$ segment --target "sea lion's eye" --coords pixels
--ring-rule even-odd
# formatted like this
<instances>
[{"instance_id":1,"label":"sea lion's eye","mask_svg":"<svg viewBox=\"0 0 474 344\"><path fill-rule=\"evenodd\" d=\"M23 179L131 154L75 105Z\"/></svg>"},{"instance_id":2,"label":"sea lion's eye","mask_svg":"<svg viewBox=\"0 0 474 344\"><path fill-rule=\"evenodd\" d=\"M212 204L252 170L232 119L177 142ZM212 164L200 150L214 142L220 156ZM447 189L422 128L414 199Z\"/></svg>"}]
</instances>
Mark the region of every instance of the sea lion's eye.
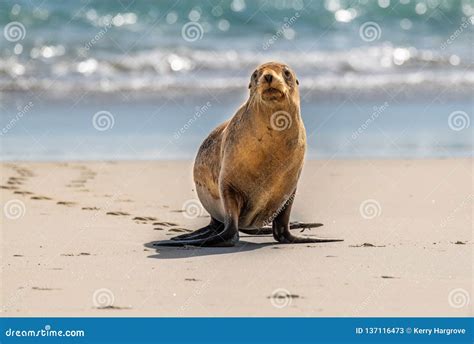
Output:
<instances>
[{"instance_id":1,"label":"sea lion's eye","mask_svg":"<svg viewBox=\"0 0 474 344\"><path fill-rule=\"evenodd\" d=\"M291 72L288 70L284 70L284 76L289 79L291 76Z\"/></svg>"},{"instance_id":2,"label":"sea lion's eye","mask_svg":"<svg viewBox=\"0 0 474 344\"><path fill-rule=\"evenodd\" d=\"M257 74L257 71L256 71L252 74L251 79L251 80L248 86L249 90L252 86L252 80L256 80L258 72Z\"/></svg>"}]
</instances>

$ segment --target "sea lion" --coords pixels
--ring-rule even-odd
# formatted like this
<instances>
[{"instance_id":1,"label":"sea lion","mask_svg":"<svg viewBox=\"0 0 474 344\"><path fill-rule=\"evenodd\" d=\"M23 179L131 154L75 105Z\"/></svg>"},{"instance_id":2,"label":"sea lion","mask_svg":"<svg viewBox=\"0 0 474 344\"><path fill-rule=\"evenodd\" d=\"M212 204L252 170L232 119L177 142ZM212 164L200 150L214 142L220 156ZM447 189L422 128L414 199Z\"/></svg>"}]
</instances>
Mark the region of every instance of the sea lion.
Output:
<instances>
[{"instance_id":1,"label":"sea lion","mask_svg":"<svg viewBox=\"0 0 474 344\"><path fill-rule=\"evenodd\" d=\"M194 167L194 179L198 196L202 204L211 216L211 224L192 233L180 235L169 240L156 243L160 245L232 246L239 241L239 229L245 232L251 232L271 224L273 236L279 243L312 243L341 241L337 239L324 239L293 236L290 231L289 221L292 204L303 165L306 148L306 137L305 128L300 114L299 83L294 72L284 63L270 62L259 66L252 74L249 85L250 92L248 100L241 106L233 117L213 130L201 145L196 157Z\"/></svg>"}]
</instances>

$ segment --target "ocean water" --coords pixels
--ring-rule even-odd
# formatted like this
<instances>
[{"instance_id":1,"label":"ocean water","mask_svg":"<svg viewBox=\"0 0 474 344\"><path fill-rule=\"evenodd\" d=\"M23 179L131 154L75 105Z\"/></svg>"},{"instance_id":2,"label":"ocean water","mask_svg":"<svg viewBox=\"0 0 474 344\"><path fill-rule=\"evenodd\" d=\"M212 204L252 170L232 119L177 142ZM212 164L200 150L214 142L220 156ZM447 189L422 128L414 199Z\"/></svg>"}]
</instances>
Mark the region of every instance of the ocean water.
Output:
<instances>
[{"instance_id":1,"label":"ocean water","mask_svg":"<svg viewBox=\"0 0 474 344\"><path fill-rule=\"evenodd\" d=\"M1 0L0 5L0 95L1 160L130 159L188 159L193 157L200 143L211 129L232 115L239 104L246 100L248 79L258 64L271 60L283 61L291 66L299 76L302 101L302 114L307 128L310 158L416 158L472 156L473 140L472 126L474 73L473 46L474 1L463 0L295 1L163 1L155 2L127 0L107 1L19 1Z\"/></svg>"}]
</instances>

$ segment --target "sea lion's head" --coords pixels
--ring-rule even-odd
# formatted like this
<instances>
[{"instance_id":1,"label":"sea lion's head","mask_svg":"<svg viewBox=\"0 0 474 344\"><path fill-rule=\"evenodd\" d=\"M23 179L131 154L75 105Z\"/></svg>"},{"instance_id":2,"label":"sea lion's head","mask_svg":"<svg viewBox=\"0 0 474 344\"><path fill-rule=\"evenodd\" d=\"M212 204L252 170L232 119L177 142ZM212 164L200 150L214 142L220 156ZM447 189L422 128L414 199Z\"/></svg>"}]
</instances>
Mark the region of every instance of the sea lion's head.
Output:
<instances>
[{"instance_id":1,"label":"sea lion's head","mask_svg":"<svg viewBox=\"0 0 474 344\"><path fill-rule=\"evenodd\" d=\"M258 97L260 101L264 102L268 105L275 105L287 101L299 103L299 96L298 87L299 83L294 72L286 65L278 62L269 62L259 66L253 73L249 85L251 95Z\"/></svg>"}]
</instances>

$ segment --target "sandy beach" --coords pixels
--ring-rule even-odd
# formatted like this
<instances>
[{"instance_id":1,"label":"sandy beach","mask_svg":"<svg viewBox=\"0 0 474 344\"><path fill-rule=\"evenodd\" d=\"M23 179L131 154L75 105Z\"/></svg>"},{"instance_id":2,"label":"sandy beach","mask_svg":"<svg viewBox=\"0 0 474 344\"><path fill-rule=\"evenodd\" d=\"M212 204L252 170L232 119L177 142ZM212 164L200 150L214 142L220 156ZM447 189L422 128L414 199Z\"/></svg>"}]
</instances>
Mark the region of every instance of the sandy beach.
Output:
<instances>
[{"instance_id":1,"label":"sandy beach","mask_svg":"<svg viewBox=\"0 0 474 344\"><path fill-rule=\"evenodd\" d=\"M448 159L442 160L369 160L307 161L301 178L292 216L294 220L324 223L321 227L301 234L341 238L346 241L324 244L280 245L271 236L255 237L242 234L239 245L233 248L161 248L153 246L153 242L202 226L209 220L207 212L183 212L183 206L197 204L192 179L192 162L79 162L57 163L1 163L1 184L2 215L1 252L2 272L1 281L2 313L7 316L426 316L473 316L472 307L467 300L472 294L472 238L473 162L469 159Z\"/></svg>"}]
</instances>

